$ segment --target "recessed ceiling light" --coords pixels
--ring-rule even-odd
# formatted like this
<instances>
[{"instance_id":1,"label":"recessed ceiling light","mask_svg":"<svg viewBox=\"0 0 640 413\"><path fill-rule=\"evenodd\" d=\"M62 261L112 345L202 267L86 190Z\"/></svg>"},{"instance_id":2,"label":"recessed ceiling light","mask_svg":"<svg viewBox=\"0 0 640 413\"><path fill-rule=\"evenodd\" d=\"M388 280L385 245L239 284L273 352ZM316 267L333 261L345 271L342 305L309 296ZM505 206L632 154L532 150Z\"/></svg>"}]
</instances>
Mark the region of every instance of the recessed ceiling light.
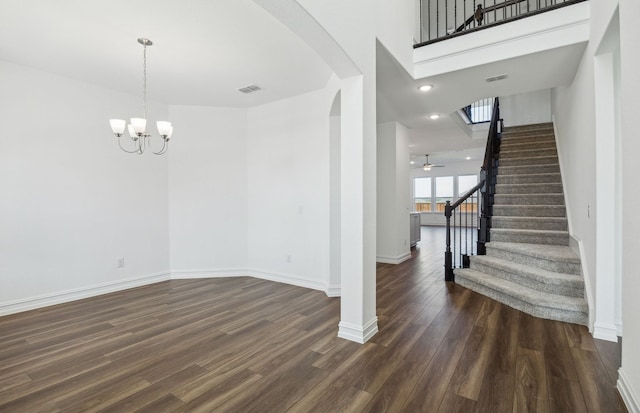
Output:
<instances>
[{"instance_id":1,"label":"recessed ceiling light","mask_svg":"<svg viewBox=\"0 0 640 413\"><path fill-rule=\"evenodd\" d=\"M410 161L410 165L411 163L412 165L416 163L414 161Z\"/></svg>"},{"instance_id":2,"label":"recessed ceiling light","mask_svg":"<svg viewBox=\"0 0 640 413\"><path fill-rule=\"evenodd\" d=\"M421 86L418 89L423 92L425 92L430 90L434 87L432 85L426 84Z\"/></svg>"},{"instance_id":3,"label":"recessed ceiling light","mask_svg":"<svg viewBox=\"0 0 640 413\"><path fill-rule=\"evenodd\" d=\"M433 114L428 117L433 120L440 118L439 117L441 116L437 114Z\"/></svg>"},{"instance_id":4,"label":"recessed ceiling light","mask_svg":"<svg viewBox=\"0 0 640 413\"><path fill-rule=\"evenodd\" d=\"M472 157L468 156L464 159L469 160L471 160L471 158Z\"/></svg>"}]
</instances>

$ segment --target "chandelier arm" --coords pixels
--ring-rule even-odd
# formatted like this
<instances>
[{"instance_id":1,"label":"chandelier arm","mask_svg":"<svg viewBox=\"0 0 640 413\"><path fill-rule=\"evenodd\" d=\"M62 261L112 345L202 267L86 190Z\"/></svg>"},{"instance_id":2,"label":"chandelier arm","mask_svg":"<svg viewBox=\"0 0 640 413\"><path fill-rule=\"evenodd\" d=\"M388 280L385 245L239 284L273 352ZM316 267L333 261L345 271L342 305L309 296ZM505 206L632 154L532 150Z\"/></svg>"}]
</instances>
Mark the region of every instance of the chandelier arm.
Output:
<instances>
[{"instance_id":1,"label":"chandelier arm","mask_svg":"<svg viewBox=\"0 0 640 413\"><path fill-rule=\"evenodd\" d=\"M153 149L151 149L152 152L157 155L161 155L165 153L168 148L168 141L163 139L163 145L160 151L158 152L153 151Z\"/></svg>"},{"instance_id":2,"label":"chandelier arm","mask_svg":"<svg viewBox=\"0 0 640 413\"><path fill-rule=\"evenodd\" d=\"M120 137L118 137L118 143L121 150L127 153L133 154L135 153L139 153L139 147L132 151L130 151L124 148L121 143Z\"/></svg>"},{"instance_id":3,"label":"chandelier arm","mask_svg":"<svg viewBox=\"0 0 640 413\"><path fill-rule=\"evenodd\" d=\"M148 136L144 135L140 138L140 141L139 154L143 154L146 148L147 144L146 139L147 141L147 137Z\"/></svg>"}]
</instances>

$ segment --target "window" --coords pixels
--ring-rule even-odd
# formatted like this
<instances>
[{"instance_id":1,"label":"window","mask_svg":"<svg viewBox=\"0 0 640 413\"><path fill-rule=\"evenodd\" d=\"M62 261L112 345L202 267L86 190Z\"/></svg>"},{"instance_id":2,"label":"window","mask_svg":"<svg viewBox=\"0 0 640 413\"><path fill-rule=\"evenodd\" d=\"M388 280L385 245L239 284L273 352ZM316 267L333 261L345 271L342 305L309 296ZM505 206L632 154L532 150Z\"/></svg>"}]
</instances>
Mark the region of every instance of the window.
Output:
<instances>
[{"instance_id":1,"label":"window","mask_svg":"<svg viewBox=\"0 0 640 413\"><path fill-rule=\"evenodd\" d=\"M458 196L464 195L468 191L474 187L478 182L478 175L463 175L458 177Z\"/></svg>"},{"instance_id":2,"label":"window","mask_svg":"<svg viewBox=\"0 0 640 413\"><path fill-rule=\"evenodd\" d=\"M475 186L478 182L478 175L462 175L458 177L458 197L462 196ZM462 212L477 212L478 201L477 197L473 196L460 206Z\"/></svg>"},{"instance_id":3,"label":"window","mask_svg":"<svg viewBox=\"0 0 640 413\"><path fill-rule=\"evenodd\" d=\"M415 212L431 212L444 213L446 201L452 202L456 199L470 190L478 183L478 175L462 175L458 176L428 177L414 177L413 188ZM473 197L468 199L461 207L463 211L476 212L478 207L478 197Z\"/></svg>"},{"instance_id":4,"label":"window","mask_svg":"<svg viewBox=\"0 0 640 413\"><path fill-rule=\"evenodd\" d=\"M454 181L452 176L446 176L444 177L436 177L435 182L435 187L436 209L437 212L444 212L445 208L446 201L453 201L454 189Z\"/></svg>"},{"instance_id":5,"label":"window","mask_svg":"<svg viewBox=\"0 0 640 413\"><path fill-rule=\"evenodd\" d=\"M431 207L432 200L431 199L432 195L431 186L432 185L430 176L425 178L414 178L414 195L415 211L422 212L429 212L432 210Z\"/></svg>"}]
</instances>

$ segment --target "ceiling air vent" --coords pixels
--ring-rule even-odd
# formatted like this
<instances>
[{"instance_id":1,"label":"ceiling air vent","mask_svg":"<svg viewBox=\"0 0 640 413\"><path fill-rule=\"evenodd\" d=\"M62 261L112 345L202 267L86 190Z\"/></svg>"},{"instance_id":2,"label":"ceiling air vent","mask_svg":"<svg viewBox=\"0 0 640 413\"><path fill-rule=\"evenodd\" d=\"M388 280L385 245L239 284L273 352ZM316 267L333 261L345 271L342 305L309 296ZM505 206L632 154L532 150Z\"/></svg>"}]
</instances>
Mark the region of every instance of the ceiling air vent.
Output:
<instances>
[{"instance_id":1,"label":"ceiling air vent","mask_svg":"<svg viewBox=\"0 0 640 413\"><path fill-rule=\"evenodd\" d=\"M237 90L239 91L246 94L255 92L261 90L261 88L255 84L240 88Z\"/></svg>"},{"instance_id":2,"label":"ceiling air vent","mask_svg":"<svg viewBox=\"0 0 640 413\"><path fill-rule=\"evenodd\" d=\"M507 74L502 74L500 75L494 76L486 78L486 82L493 82L506 79L510 76Z\"/></svg>"}]
</instances>

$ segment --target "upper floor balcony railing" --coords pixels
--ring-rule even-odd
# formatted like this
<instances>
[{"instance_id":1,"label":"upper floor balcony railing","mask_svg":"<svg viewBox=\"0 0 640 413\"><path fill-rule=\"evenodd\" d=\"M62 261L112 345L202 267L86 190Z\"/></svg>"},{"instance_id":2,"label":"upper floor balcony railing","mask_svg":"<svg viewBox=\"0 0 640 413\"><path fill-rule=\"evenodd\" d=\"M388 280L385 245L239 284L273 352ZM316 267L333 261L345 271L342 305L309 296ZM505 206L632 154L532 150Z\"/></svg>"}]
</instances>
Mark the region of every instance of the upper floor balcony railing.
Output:
<instances>
[{"instance_id":1,"label":"upper floor balcony railing","mask_svg":"<svg viewBox=\"0 0 640 413\"><path fill-rule=\"evenodd\" d=\"M586 0L420 0L420 33L418 43L413 47L418 47L485 28L505 23L536 14L581 2Z\"/></svg>"}]
</instances>

